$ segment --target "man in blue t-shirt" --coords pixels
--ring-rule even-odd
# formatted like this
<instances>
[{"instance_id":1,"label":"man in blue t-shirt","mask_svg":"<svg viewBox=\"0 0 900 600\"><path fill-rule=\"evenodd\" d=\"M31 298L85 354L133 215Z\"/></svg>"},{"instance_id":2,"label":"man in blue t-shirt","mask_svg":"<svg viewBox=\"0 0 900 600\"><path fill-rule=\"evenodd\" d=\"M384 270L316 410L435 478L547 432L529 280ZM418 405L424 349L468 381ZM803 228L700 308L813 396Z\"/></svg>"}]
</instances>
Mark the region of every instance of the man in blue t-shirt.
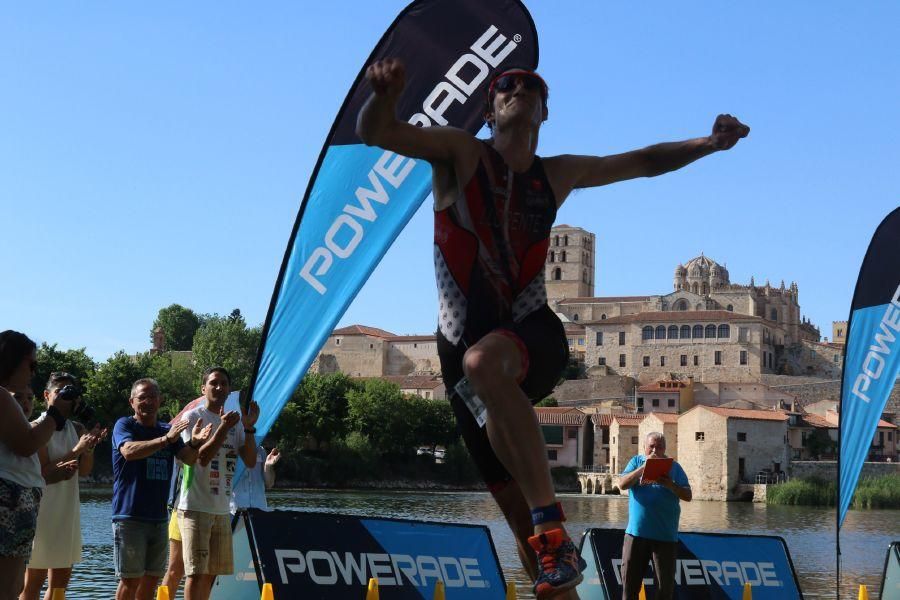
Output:
<instances>
[{"instance_id":1,"label":"man in blue t-shirt","mask_svg":"<svg viewBox=\"0 0 900 600\"><path fill-rule=\"evenodd\" d=\"M647 565L652 556L658 587L656 595L657 600L668 600L673 597L677 547L677 536L680 513L680 501L691 501L692 493L688 479L682 467L674 460L668 474L662 475L652 483L641 482L646 460L651 457L665 458L666 442L662 433L654 432L646 435L644 455L636 455L629 462L621 475L618 488L629 491L629 519L622 552L623 600L637 600Z\"/></svg>"},{"instance_id":2,"label":"man in blue t-shirt","mask_svg":"<svg viewBox=\"0 0 900 600\"><path fill-rule=\"evenodd\" d=\"M116 600L151 599L165 570L168 543L167 526L167 501L174 456L186 464L194 464L198 455L198 448L210 437L211 427L198 421L191 430L191 439L185 444L180 434L188 427L185 420L171 425L157 420L161 399L160 389L156 381L148 378L138 380L133 384L129 402L135 415L119 418L113 430L112 457L114 480L112 504L114 540L114 558L116 574L119 579Z\"/></svg>"}]
</instances>

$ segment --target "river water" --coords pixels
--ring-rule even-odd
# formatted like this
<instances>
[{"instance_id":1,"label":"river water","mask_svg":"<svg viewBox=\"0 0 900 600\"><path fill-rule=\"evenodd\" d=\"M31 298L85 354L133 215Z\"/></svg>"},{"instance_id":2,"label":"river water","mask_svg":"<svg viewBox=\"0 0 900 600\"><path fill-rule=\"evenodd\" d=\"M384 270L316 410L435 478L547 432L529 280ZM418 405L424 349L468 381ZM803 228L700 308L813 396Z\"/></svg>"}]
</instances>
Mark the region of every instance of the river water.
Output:
<instances>
[{"instance_id":1,"label":"river water","mask_svg":"<svg viewBox=\"0 0 900 600\"><path fill-rule=\"evenodd\" d=\"M269 503L276 508L437 521L481 523L489 526L507 579L517 583L520 598L532 598L526 576L519 564L511 535L499 511L487 493L465 492L421 492L278 490L269 495ZM682 504L681 531L707 531L783 536L790 550L805 598L834 598L834 510L820 508L767 506L761 504L694 501ZM889 543L900 538L900 510L850 510L842 530L843 573L842 598L856 598L858 585L862 583L868 586L870 598L876 598L886 550ZM84 538L84 561L75 567L67 598L99 599L114 597L115 583L112 563L111 490L87 490L82 492L82 523ZM592 526L625 528L628 511L626 498L613 496L582 496L572 494L561 497L568 518L567 529L574 535Z\"/></svg>"}]
</instances>

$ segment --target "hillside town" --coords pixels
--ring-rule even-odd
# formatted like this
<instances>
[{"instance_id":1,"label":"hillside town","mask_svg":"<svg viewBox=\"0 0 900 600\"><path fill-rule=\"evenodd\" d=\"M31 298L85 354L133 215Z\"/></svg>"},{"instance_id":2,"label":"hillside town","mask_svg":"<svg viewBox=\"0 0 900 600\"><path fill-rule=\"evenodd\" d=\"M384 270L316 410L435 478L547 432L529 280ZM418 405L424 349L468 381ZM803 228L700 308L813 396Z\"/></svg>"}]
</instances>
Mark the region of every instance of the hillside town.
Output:
<instances>
[{"instance_id":1,"label":"hillside town","mask_svg":"<svg viewBox=\"0 0 900 600\"><path fill-rule=\"evenodd\" d=\"M565 324L571 361L566 378L552 392L553 406L536 408L551 465L577 468L583 493L617 492L617 474L639 449L639 441L649 432L662 431L669 441L669 454L680 462L693 483L694 498L711 500L764 499L766 487L794 477L834 477L842 362L848 322L833 321L830 340L801 313L799 284L748 281L745 285L731 282L727 267L702 254L675 266L670 290L655 295L595 297L595 235L579 227L554 226L544 272L549 304ZM354 325L334 330L312 364L310 373L344 373L352 377L385 379L398 385L402 392L428 399L444 399L449 394L441 379L435 335L397 335L371 325ZM881 475L897 471L900 393L895 387L872 441L863 474Z\"/></svg>"}]
</instances>

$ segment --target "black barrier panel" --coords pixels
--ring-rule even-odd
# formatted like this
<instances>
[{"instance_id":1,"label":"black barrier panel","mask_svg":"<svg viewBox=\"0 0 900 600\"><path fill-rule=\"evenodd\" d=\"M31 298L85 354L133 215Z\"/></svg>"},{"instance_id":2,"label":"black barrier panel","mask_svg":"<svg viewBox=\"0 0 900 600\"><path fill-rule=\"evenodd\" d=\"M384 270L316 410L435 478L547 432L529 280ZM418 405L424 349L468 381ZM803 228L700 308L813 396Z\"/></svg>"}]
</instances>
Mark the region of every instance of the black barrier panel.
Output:
<instances>
[{"instance_id":1,"label":"black barrier panel","mask_svg":"<svg viewBox=\"0 0 900 600\"><path fill-rule=\"evenodd\" d=\"M786 545L781 537L706 533L679 533L679 543L675 577L675 597L681 599L728 599L741 600L745 583L750 583L754 600L788 600L802 597L791 559ZM582 553L590 565L578 590L581 600L617 600L622 597L621 563L624 530L595 528L586 531L582 539ZM656 585L649 567L644 582L648 600L655 598Z\"/></svg>"},{"instance_id":2,"label":"black barrier panel","mask_svg":"<svg viewBox=\"0 0 900 600\"><path fill-rule=\"evenodd\" d=\"M448 598L495 600L504 596L505 585L498 559L487 527L390 519L377 519L326 513L252 510L245 512L236 530L235 576L221 578L213 599L257 598L262 581L272 583L276 598L362 600L370 577L378 578L381 600L432 600L436 581L443 581ZM246 546L252 557L252 565L247 565L239 535L246 528ZM247 579L257 580L255 596L248 595Z\"/></svg>"},{"instance_id":3,"label":"black barrier panel","mask_svg":"<svg viewBox=\"0 0 900 600\"><path fill-rule=\"evenodd\" d=\"M888 549L886 557L881 586L881 596L882 600L888 600L900 598L900 541L896 541L891 543Z\"/></svg>"}]
</instances>

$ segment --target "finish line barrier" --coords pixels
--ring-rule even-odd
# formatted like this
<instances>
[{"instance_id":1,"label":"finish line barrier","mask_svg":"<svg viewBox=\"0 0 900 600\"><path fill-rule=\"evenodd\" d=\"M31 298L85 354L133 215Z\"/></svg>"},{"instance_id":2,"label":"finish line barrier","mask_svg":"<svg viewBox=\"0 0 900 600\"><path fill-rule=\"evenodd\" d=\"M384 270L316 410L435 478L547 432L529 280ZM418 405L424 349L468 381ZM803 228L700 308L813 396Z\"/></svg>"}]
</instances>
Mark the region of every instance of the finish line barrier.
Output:
<instances>
[{"instance_id":1,"label":"finish line barrier","mask_svg":"<svg viewBox=\"0 0 900 600\"><path fill-rule=\"evenodd\" d=\"M750 585L753 600L781 600L802 599L802 594L786 544L782 538L773 536L680 532L676 568L675 598L682 599L743 600L746 583ZM581 541L581 552L588 565L584 573L584 581L576 588L581 600L617 600L622 597L621 558L625 530L593 528L585 532ZM655 598L656 586L650 566L643 582L648 600Z\"/></svg>"},{"instance_id":2,"label":"finish line barrier","mask_svg":"<svg viewBox=\"0 0 900 600\"><path fill-rule=\"evenodd\" d=\"M234 524L233 540L235 574L218 577L212 591L211 600L258 599L263 583L271 583L275 599L301 599L358 600L365 597L370 578L377 579L380 600L432 600L437 582L442 581L447 599L498 600L505 598L506 587L497 555L488 528L483 526L280 510L266 511L251 509L238 514Z\"/></svg>"}]
</instances>

